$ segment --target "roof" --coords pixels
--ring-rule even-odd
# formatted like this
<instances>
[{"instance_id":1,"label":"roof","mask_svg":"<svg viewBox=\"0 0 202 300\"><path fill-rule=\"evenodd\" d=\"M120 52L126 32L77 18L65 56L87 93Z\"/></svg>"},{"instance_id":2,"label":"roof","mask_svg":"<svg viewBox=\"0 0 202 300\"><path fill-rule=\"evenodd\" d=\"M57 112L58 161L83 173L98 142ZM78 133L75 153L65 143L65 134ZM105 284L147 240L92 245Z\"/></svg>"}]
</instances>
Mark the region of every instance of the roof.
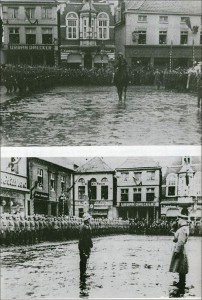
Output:
<instances>
[{"instance_id":1,"label":"roof","mask_svg":"<svg viewBox=\"0 0 202 300\"><path fill-rule=\"evenodd\" d=\"M161 13L176 14L197 15L201 15L201 0L185 1L187 0L136 0L130 1L126 0L126 6L127 10L136 10L151 13Z\"/></svg>"},{"instance_id":2,"label":"roof","mask_svg":"<svg viewBox=\"0 0 202 300\"><path fill-rule=\"evenodd\" d=\"M97 157L96 157L94 158L93 158L83 165L76 170L76 172L80 173L84 173L105 172L114 172L101 158Z\"/></svg>"},{"instance_id":3,"label":"roof","mask_svg":"<svg viewBox=\"0 0 202 300\"><path fill-rule=\"evenodd\" d=\"M43 4L51 5L49 4L56 5L58 4L56 0L1 0L1 3L4 4L8 5L11 4L19 5L24 4L22 5L28 4L34 6L36 4L45 5Z\"/></svg>"},{"instance_id":4,"label":"roof","mask_svg":"<svg viewBox=\"0 0 202 300\"><path fill-rule=\"evenodd\" d=\"M153 159L155 158L149 157L138 157L134 158L130 158L126 159L126 160L121 166L116 169L128 169L145 168L143 169L149 168L153 168L158 169L156 168L161 168L158 162Z\"/></svg>"},{"instance_id":5,"label":"roof","mask_svg":"<svg viewBox=\"0 0 202 300\"><path fill-rule=\"evenodd\" d=\"M39 157L40 160L43 160L54 164L70 170L73 171L75 170L74 165L75 164L68 159L69 158L55 157L47 157L49 158L43 157Z\"/></svg>"}]
</instances>

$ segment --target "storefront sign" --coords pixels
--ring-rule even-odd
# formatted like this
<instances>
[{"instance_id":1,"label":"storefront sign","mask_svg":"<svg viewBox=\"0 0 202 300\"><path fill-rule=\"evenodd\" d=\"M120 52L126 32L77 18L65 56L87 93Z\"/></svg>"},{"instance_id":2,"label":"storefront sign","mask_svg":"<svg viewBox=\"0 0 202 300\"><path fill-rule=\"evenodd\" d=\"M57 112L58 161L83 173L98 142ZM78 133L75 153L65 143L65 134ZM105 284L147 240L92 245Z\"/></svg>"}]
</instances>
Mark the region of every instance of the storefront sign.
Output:
<instances>
[{"instance_id":1,"label":"storefront sign","mask_svg":"<svg viewBox=\"0 0 202 300\"><path fill-rule=\"evenodd\" d=\"M120 207L155 207L159 206L159 203L157 202L120 202Z\"/></svg>"},{"instance_id":2,"label":"storefront sign","mask_svg":"<svg viewBox=\"0 0 202 300\"><path fill-rule=\"evenodd\" d=\"M35 191L34 196L34 198L45 200L48 200L49 198L49 194L47 193Z\"/></svg>"},{"instance_id":3,"label":"storefront sign","mask_svg":"<svg viewBox=\"0 0 202 300\"><path fill-rule=\"evenodd\" d=\"M27 178L22 177L17 175L1 172L0 177L1 175L1 187L12 189L23 190L27 190Z\"/></svg>"},{"instance_id":4,"label":"storefront sign","mask_svg":"<svg viewBox=\"0 0 202 300\"><path fill-rule=\"evenodd\" d=\"M51 45L16 45L12 44L14 45L9 45L9 50L41 50L48 51L53 50L53 46Z\"/></svg>"}]
</instances>

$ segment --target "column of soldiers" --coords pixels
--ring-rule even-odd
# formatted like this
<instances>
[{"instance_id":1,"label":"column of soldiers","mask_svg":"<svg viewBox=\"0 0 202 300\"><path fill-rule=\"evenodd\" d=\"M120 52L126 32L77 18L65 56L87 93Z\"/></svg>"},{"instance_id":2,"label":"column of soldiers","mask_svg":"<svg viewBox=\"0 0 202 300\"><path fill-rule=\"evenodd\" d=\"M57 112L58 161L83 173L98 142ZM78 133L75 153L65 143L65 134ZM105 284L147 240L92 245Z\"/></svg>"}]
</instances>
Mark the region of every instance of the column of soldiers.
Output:
<instances>
[{"instance_id":1,"label":"column of soldiers","mask_svg":"<svg viewBox=\"0 0 202 300\"><path fill-rule=\"evenodd\" d=\"M39 91L59 85L111 85L113 82L113 73L114 71L112 67L102 68L84 69L86 68L73 69L60 67L30 66L3 65L1 68L1 84L5 86L7 90L7 93L17 92L22 93ZM156 76L158 79L158 85L164 86L168 90L173 90L181 92L187 91L187 86L188 74L186 69L179 68L171 71L167 70L160 70L131 67L129 70L130 83L136 85L150 85L157 84ZM194 91L197 89L197 74L192 73L190 80L189 90Z\"/></svg>"},{"instance_id":2,"label":"column of soldiers","mask_svg":"<svg viewBox=\"0 0 202 300\"><path fill-rule=\"evenodd\" d=\"M21 215L16 215L4 214L0 216L0 244L8 246L9 245L22 245L33 244L42 242L47 241L63 241L67 240L78 239L79 235L80 227L82 223L82 218L63 216L60 217L37 215L25 217ZM103 219L92 219L91 223L93 236L98 236L112 234L127 233L129 230L129 221L126 221L117 219L113 220Z\"/></svg>"}]
</instances>

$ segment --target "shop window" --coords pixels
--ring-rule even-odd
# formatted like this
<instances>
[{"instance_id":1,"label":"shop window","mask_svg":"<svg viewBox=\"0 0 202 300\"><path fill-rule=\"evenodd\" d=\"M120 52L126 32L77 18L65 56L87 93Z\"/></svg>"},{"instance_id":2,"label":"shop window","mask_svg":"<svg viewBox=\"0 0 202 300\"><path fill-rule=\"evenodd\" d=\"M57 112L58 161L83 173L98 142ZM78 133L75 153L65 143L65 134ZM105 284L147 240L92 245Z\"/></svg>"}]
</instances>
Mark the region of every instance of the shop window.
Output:
<instances>
[{"instance_id":1,"label":"shop window","mask_svg":"<svg viewBox=\"0 0 202 300\"><path fill-rule=\"evenodd\" d=\"M155 179L155 171L147 171L147 181L154 181Z\"/></svg>"},{"instance_id":2,"label":"shop window","mask_svg":"<svg viewBox=\"0 0 202 300\"><path fill-rule=\"evenodd\" d=\"M134 188L133 191L133 201L136 202L140 202L141 200L141 195L142 189L140 188Z\"/></svg>"},{"instance_id":3,"label":"shop window","mask_svg":"<svg viewBox=\"0 0 202 300\"><path fill-rule=\"evenodd\" d=\"M166 196L176 196L177 188L177 174L169 174L166 179Z\"/></svg>"},{"instance_id":4,"label":"shop window","mask_svg":"<svg viewBox=\"0 0 202 300\"><path fill-rule=\"evenodd\" d=\"M159 23L168 23L168 16L159 16Z\"/></svg>"},{"instance_id":5,"label":"shop window","mask_svg":"<svg viewBox=\"0 0 202 300\"><path fill-rule=\"evenodd\" d=\"M42 19L52 19L52 8L50 7L43 7L42 10Z\"/></svg>"},{"instance_id":6,"label":"shop window","mask_svg":"<svg viewBox=\"0 0 202 300\"><path fill-rule=\"evenodd\" d=\"M128 201L129 190L127 189L121 189L121 201Z\"/></svg>"},{"instance_id":7,"label":"shop window","mask_svg":"<svg viewBox=\"0 0 202 300\"><path fill-rule=\"evenodd\" d=\"M66 19L66 31L67 29L66 33L67 39L77 39L78 37L78 17L76 13L68 13Z\"/></svg>"},{"instance_id":8,"label":"shop window","mask_svg":"<svg viewBox=\"0 0 202 300\"><path fill-rule=\"evenodd\" d=\"M35 19L35 8L25 8L25 14L27 19Z\"/></svg>"},{"instance_id":9,"label":"shop window","mask_svg":"<svg viewBox=\"0 0 202 300\"><path fill-rule=\"evenodd\" d=\"M188 44L188 32L186 31L181 31L180 36L180 44L183 45Z\"/></svg>"},{"instance_id":10,"label":"shop window","mask_svg":"<svg viewBox=\"0 0 202 300\"><path fill-rule=\"evenodd\" d=\"M18 8L16 7L11 7L13 8L8 8L8 18L11 19L17 19L18 17Z\"/></svg>"},{"instance_id":11,"label":"shop window","mask_svg":"<svg viewBox=\"0 0 202 300\"><path fill-rule=\"evenodd\" d=\"M36 30L31 28L29 30L27 27L26 32L26 44L36 44Z\"/></svg>"},{"instance_id":12,"label":"shop window","mask_svg":"<svg viewBox=\"0 0 202 300\"><path fill-rule=\"evenodd\" d=\"M98 38L104 40L104 39L108 39L109 37L109 18L107 14L105 13L100 13L98 16Z\"/></svg>"},{"instance_id":13,"label":"shop window","mask_svg":"<svg viewBox=\"0 0 202 300\"><path fill-rule=\"evenodd\" d=\"M138 31L138 44L146 44L146 31Z\"/></svg>"},{"instance_id":14,"label":"shop window","mask_svg":"<svg viewBox=\"0 0 202 300\"><path fill-rule=\"evenodd\" d=\"M14 44L19 44L20 42L19 28L9 28L9 43Z\"/></svg>"},{"instance_id":15,"label":"shop window","mask_svg":"<svg viewBox=\"0 0 202 300\"><path fill-rule=\"evenodd\" d=\"M155 197L155 189L153 188L147 188L146 191L146 201L147 201L149 202L154 201Z\"/></svg>"},{"instance_id":16,"label":"shop window","mask_svg":"<svg viewBox=\"0 0 202 300\"><path fill-rule=\"evenodd\" d=\"M85 186L78 186L78 199L80 200L84 200L85 198Z\"/></svg>"},{"instance_id":17,"label":"shop window","mask_svg":"<svg viewBox=\"0 0 202 300\"><path fill-rule=\"evenodd\" d=\"M160 31L159 34L159 44L167 44L167 31Z\"/></svg>"},{"instance_id":18,"label":"shop window","mask_svg":"<svg viewBox=\"0 0 202 300\"><path fill-rule=\"evenodd\" d=\"M138 15L138 22L147 22L147 16L145 15Z\"/></svg>"},{"instance_id":19,"label":"shop window","mask_svg":"<svg viewBox=\"0 0 202 300\"><path fill-rule=\"evenodd\" d=\"M122 180L124 181L128 181L129 177L129 172L121 172Z\"/></svg>"},{"instance_id":20,"label":"shop window","mask_svg":"<svg viewBox=\"0 0 202 300\"><path fill-rule=\"evenodd\" d=\"M51 191L55 191L55 178L53 173L51 173L50 176L50 185Z\"/></svg>"},{"instance_id":21,"label":"shop window","mask_svg":"<svg viewBox=\"0 0 202 300\"><path fill-rule=\"evenodd\" d=\"M65 190L65 176L62 175L61 178L61 192L64 192Z\"/></svg>"},{"instance_id":22,"label":"shop window","mask_svg":"<svg viewBox=\"0 0 202 300\"><path fill-rule=\"evenodd\" d=\"M39 188L43 188L43 169L38 169L37 172L37 178L38 186Z\"/></svg>"},{"instance_id":23,"label":"shop window","mask_svg":"<svg viewBox=\"0 0 202 300\"><path fill-rule=\"evenodd\" d=\"M42 44L51 44L53 43L52 28L43 28L42 31Z\"/></svg>"}]
</instances>

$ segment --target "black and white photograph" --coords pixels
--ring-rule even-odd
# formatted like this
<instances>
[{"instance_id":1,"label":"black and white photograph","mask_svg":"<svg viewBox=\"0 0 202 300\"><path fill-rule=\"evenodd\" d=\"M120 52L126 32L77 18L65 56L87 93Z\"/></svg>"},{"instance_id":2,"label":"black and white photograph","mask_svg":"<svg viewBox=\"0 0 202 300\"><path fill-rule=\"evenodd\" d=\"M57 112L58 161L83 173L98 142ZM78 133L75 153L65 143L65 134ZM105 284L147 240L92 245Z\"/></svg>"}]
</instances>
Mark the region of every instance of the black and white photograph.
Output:
<instances>
[{"instance_id":1,"label":"black and white photograph","mask_svg":"<svg viewBox=\"0 0 202 300\"><path fill-rule=\"evenodd\" d=\"M57 0L1 0L1 106L2 128L2 146L69 146L174 145L201 145L201 107L202 87L201 78L202 16L200 0Z\"/></svg>"},{"instance_id":2,"label":"black and white photograph","mask_svg":"<svg viewBox=\"0 0 202 300\"><path fill-rule=\"evenodd\" d=\"M0 299L5 300L126 299L202 299L202 231L201 156L202 60L202 11L201 0L0 0L0 227Z\"/></svg>"},{"instance_id":3,"label":"black and white photograph","mask_svg":"<svg viewBox=\"0 0 202 300\"><path fill-rule=\"evenodd\" d=\"M201 186L201 158L197 156L153 157L144 156L140 157L77 157L71 158L63 157L1 157L1 200L0 204L1 214L1 299L102 299L178 298L201 299L201 240L202 232L201 213L202 209Z\"/></svg>"}]
</instances>

